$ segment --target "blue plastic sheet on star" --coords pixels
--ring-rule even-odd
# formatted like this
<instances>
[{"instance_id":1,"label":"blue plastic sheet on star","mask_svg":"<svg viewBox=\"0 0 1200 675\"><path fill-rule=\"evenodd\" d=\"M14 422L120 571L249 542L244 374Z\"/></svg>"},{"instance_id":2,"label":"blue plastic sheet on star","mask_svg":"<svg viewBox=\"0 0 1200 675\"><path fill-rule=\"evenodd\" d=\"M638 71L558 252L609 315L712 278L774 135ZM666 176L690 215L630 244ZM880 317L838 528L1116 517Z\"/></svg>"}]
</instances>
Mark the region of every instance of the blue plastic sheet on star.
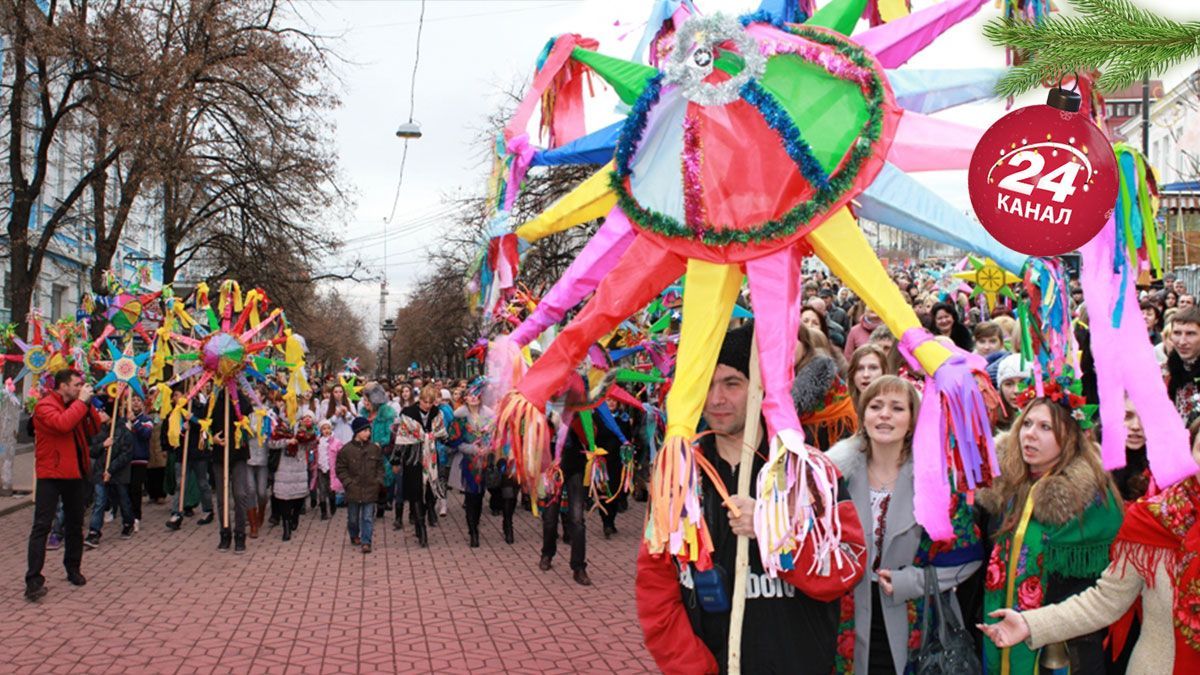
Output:
<instances>
[{"instance_id":1,"label":"blue plastic sheet on star","mask_svg":"<svg viewBox=\"0 0 1200 675\"><path fill-rule=\"evenodd\" d=\"M540 150L535 153L531 162L531 166L583 165L590 164L603 165L612 160L617 139L624 121L622 121L581 137L571 142L551 150Z\"/></svg>"},{"instance_id":2,"label":"blue plastic sheet on star","mask_svg":"<svg viewBox=\"0 0 1200 675\"><path fill-rule=\"evenodd\" d=\"M975 68L971 69L894 69L886 72L898 104L905 109L923 113L931 113L962 104L994 97L994 86L1007 69L1001 68Z\"/></svg>"},{"instance_id":3,"label":"blue plastic sheet on star","mask_svg":"<svg viewBox=\"0 0 1200 675\"><path fill-rule=\"evenodd\" d=\"M992 258L999 266L1016 274L1020 273L1027 256L1002 245L977 222L891 163L885 163L883 169L872 184L855 199L859 206L856 213L861 217L979 255Z\"/></svg>"}]
</instances>

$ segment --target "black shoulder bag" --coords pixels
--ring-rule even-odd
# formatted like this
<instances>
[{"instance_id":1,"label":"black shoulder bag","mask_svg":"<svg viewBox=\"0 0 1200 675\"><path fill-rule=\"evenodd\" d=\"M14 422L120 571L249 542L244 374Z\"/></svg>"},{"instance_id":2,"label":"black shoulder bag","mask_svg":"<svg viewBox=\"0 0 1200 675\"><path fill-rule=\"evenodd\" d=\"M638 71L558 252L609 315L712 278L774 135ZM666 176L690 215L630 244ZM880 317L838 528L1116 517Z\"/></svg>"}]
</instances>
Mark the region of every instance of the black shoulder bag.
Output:
<instances>
[{"instance_id":1,"label":"black shoulder bag","mask_svg":"<svg viewBox=\"0 0 1200 675\"><path fill-rule=\"evenodd\" d=\"M917 655L915 672L919 675L973 675L982 673L981 663L974 649L974 643L953 611L950 603L939 591L936 568L927 565L924 569L925 579L924 606L922 625L921 644ZM933 624L935 613L937 625L935 630Z\"/></svg>"}]
</instances>

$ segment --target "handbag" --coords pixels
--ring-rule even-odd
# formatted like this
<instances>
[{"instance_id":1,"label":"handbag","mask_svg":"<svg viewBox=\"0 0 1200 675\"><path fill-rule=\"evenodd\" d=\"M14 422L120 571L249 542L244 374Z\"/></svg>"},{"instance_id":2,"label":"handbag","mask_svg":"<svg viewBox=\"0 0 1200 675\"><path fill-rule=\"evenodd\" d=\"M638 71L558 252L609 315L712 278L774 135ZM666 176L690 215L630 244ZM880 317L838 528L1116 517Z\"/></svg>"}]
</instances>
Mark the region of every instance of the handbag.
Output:
<instances>
[{"instance_id":1,"label":"handbag","mask_svg":"<svg viewBox=\"0 0 1200 675\"><path fill-rule=\"evenodd\" d=\"M915 672L919 675L970 675L982 673L982 666L973 642L959 619L953 611L949 601L943 599L943 593L939 592L936 568L927 565L924 569L925 579L924 606L921 641L916 661ZM931 626L936 612L936 630Z\"/></svg>"},{"instance_id":2,"label":"handbag","mask_svg":"<svg viewBox=\"0 0 1200 675\"><path fill-rule=\"evenodd\" d=\"M499 488L503 478L501 470L496 461L489 461L483 473L483 481L485 489L493 490Z\"/></svg>"}]
</instances>

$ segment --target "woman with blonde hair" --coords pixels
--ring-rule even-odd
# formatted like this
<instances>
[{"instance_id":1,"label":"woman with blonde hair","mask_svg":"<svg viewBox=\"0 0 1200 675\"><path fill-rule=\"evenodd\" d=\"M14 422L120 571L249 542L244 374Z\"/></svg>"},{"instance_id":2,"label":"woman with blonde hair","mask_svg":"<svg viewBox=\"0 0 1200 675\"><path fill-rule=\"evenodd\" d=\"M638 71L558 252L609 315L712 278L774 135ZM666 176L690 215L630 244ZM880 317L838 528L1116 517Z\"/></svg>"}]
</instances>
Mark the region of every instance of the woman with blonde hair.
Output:
<instances>
[{"instance_id":1,"label":"woman with blonde hair","mask_svg":"<svg viewBox=\"0 0 1200 675\"><path fill-rule=\"evenodd\" d=\"M851 594L843 597L834 672L859 674L908 672L914 664L925 610L924 595L926 567L935 569L939 592L949 591L979 568L984 556L971 505L962 495L952 495L952 520L955 537L950 542L935 544L914 518L913 434L921 398L911 383L892 375L881 375L866 387L855 406L861 423L859 432L831 448L828 455L843 475L848 492L863 525L867 549L867 572ZM946 605L962 620L957 599L951 593Z\"/></svg>"},{"instance_id":2,"label":"woman with blonde hair","mask_svg":"<svg viewBox=\"0 0 1200 675\"><path fill-rule=\"evenodd\" d=\"M1019 401L1025 405L998 449L1001 472L992 487L977 491L977 504L992 515L993 545L986 573L984 601L985 615L1002 616L997 610L1008 609L1024 612L1062 601L1092 587L1109 563L1109 548L1122 522L1123 510L1116 488L1100 463L1100 451L1086 435L1084 426L1090 425L1076 397L1049 381L1044 386L1045 396L1034 399L1032 386ZM985 672L1026 674L1037 671L1038 654L1024 643L998 649L992 642L985 644ZM1105 673L1103 629L1069 640L1074 673Z\"/></svg>"}]
</instances>

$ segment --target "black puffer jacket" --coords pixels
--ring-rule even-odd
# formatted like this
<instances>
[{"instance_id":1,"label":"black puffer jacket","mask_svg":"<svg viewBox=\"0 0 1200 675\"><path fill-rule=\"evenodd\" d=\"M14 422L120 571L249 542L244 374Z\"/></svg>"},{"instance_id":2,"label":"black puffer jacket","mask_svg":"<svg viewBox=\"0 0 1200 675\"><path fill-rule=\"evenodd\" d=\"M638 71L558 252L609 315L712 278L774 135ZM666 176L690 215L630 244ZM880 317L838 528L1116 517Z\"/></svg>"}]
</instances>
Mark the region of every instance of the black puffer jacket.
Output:
<instances>
[{"instance_id":1,"label":"black puffer jacket","mask_svg":"<svg viewBox=\"0 0 1200 675\"><path fill-rule=\"evenodd\" d=\"M131 477L131 471L130 467L134 452L133 435L122 420L118 420L113 433L113 441L110 461L108 467L111 483L129 485ZM95 484L103 482L103 475L105 468L105 458L107 453L104 443L109 438L109 432L106 428L93 436L90 443L91 471L91 481Z\"/></svg>"}]
</instances>

